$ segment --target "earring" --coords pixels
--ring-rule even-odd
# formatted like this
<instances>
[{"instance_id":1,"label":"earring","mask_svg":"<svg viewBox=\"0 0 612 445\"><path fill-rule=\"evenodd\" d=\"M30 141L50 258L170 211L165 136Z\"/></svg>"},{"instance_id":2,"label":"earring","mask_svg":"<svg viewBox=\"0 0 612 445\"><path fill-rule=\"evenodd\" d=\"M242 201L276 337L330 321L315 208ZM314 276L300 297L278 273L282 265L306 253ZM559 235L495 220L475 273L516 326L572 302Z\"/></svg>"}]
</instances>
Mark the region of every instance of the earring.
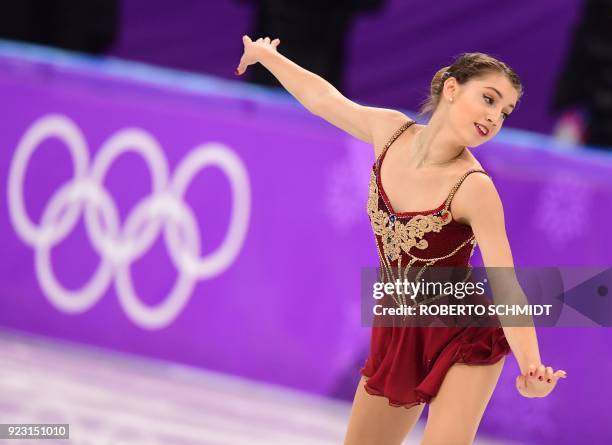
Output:
<instances>
[{"instance_id":1,"label":"earring","mask_svg":"<svg viewBox=\"0 0 612 445\"><path fill-rule=\"evenodd\" d=\"M451 96L450 101L451 102L453 102L453 98Z\"/></svg>"}]
</instances>

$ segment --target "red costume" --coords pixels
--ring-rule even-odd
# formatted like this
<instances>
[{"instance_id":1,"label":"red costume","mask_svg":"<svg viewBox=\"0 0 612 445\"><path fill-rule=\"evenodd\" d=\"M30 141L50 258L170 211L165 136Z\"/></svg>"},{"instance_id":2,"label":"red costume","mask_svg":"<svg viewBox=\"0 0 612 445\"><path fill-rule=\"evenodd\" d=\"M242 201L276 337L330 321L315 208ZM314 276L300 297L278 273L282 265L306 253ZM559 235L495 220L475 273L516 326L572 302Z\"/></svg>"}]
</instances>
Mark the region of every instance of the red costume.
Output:
<instances>
[{"instance_id":1,"label":"red costume","mask_svg":"<svg viewBox=\"0 0 612 445\"><path fill-rule=\"evenodd\" d=\"M365 388L368 393L386 397L391 405L409 408L420 403L429 403L437 393L448 370L454 363L479 364L493 364L511 351L501 327L384 327L374 326L372 330L370 354L360 372L368 379ZM468 175L477 172L488 174L482 170L468 170L458 181L451 190L445 202L435 209L419 212L396 212L387 198L381 182L380 169L387 151L396 138L415 122L411 120L401 126L387 143L372 169L369 188L368 212L376 240L380 261L381 272L387 273L398 268L432 266L458 266L467 267L476 242L470 226L459 223L451 217L450 204L455 193Z\"/></svg>"}]
</instances>

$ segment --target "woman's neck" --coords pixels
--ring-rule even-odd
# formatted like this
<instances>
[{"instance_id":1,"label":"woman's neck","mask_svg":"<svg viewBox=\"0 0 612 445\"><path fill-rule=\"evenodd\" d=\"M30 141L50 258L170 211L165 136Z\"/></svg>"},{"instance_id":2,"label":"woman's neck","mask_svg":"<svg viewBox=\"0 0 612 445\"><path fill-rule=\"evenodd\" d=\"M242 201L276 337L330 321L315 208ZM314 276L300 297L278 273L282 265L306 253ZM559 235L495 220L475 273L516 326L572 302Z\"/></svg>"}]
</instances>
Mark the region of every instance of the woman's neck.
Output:
<instances>
[{"instance_id":1,"label":"woman's neck","mask_svg":"<svg viewBox=\"0 0 612 445\"><path fill-rule=\"evenodd\" d=\"M445 129L442 122L438 119L432 117L428 124L420 129L414 137L411 162L418 169L429 167L441 167L451 164L461 157L466 152L466 147L457 145L452 134L449 134L448 128Z\"/></svg>"}]
</instances>

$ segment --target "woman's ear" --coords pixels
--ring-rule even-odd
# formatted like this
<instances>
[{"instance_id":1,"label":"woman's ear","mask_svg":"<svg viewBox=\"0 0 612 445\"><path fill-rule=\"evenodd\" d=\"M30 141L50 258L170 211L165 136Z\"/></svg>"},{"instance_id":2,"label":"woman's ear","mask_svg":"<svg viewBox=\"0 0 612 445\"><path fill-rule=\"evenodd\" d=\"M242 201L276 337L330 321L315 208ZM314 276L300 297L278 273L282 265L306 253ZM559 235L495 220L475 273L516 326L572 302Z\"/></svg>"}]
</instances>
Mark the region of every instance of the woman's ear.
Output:
<instances>
[{"instance_id":1,"label":"woman's ear","mask_svg":"<svg viewBox=\"0 0 612 445\"><path fill-rule=\"evenodd\" d=\"M456 97L459 85L454 77L450 77L444 81L442 92L443 100L446 101L450 101L450 99Z\"/></svg>"}]
</instances>

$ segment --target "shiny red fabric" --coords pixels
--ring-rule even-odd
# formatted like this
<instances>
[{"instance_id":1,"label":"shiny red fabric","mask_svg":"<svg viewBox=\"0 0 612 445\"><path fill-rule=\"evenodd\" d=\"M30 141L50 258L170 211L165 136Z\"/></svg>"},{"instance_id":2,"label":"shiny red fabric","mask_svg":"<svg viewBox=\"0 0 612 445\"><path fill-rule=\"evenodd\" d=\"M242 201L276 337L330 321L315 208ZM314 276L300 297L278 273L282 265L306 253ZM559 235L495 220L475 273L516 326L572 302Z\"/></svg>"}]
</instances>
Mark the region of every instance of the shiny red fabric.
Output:
<instances>
[{"instance_id":1,"label":"shiny red fabric","mask_svg":"<svg viewBox=\"0 0 612 445\"><path fill-rule=\"evenodd\" d=\"M502 328L464 327L385 327L373 326L371 336L370 353L360 373L367 378L365 388L369 394L387 397L390 406L410 408L418 404L429 403L436 395L449 368L455 363L462 363L474 365L494 364L511 351ZM451 252L472 235L471 227L457 222L453 219L438 232L425 233L423 237L428 243L427 249L418 250L418 257L429 258L443 256ZM437 208L429 211L396 213L389 202L380 181L380 168L388 147L387 147L373 166L378 193L378 208L405 221L412 216L434 214L439 215L444 208L444 203ZM473 249L472 244L468 243L451 257L438 261L434 266L467 266ZM379 252L383 252L381 236L375 234ZM402 251L402 264L407 264L410 258ZM398 261L394 260L390 266L395 266ZM415 266L423 265L418 261Z\"/></svg>"}]
</instances>

